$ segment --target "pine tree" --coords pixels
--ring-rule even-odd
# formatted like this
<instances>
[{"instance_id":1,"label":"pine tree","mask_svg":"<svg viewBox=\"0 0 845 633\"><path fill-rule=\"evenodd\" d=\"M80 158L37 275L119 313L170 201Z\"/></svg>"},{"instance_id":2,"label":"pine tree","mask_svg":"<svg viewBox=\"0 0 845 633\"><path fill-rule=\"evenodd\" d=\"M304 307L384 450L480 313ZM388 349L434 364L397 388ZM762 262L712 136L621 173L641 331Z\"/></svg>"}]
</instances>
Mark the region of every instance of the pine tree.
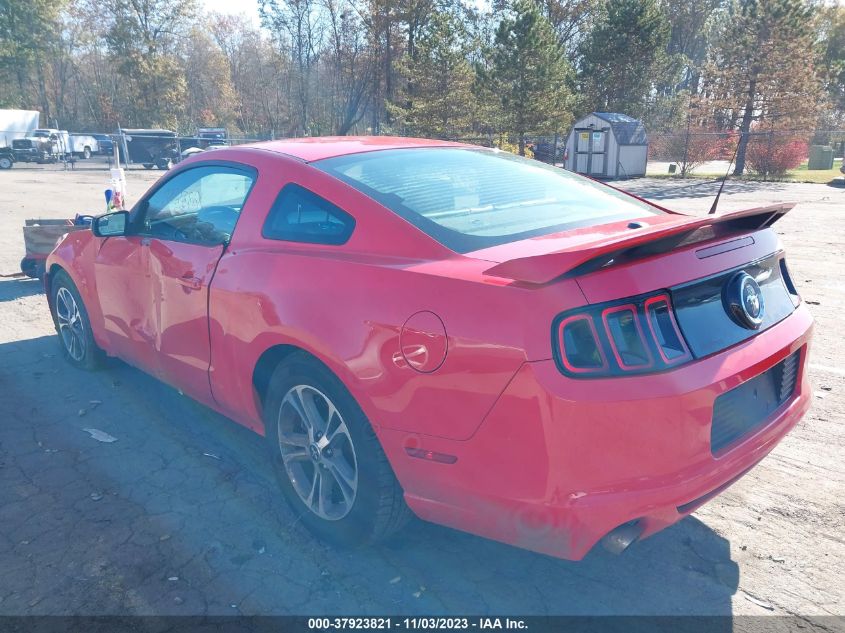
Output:
<instances>
[{"instance_id":1,"label":"pine tree","mask_svg":"<svg viewBox=\"0 0 845 633\"><path fill-rule=\"evenodd\" d=\"M414 56L407 55L401 68L401 74L406 84L399 96L398 103L389 105L389 112L396 120L397 125L416 135L436 137L455 137L468 130L472 121L474 72L467 59L469 49L468 34L458 18L452 14L444 12L436 12L415 42Z\"/></svg>"},{"instance_id":2,"label":"pine tree","mask_svg":"<svg viewBox=\"0 0 845 633\"><path fill-rule=\"evenodd\" d=\"M836 5L823 8L819 17L821 37L821 56L819 64L819 71L832 108L823 114L824 119L819 126L825 129L842 129L845 125L845 6ZM817 133L816 141L827 145L832 139L830 133Z\"/></svg>"},{"instance_id":3,"label":"pine tree","mask_svg":"<svg viewBox=\"0 0 845 633\"><path fill-rule=\"evenodd\" d=\"M594 27L581 46L581 69L579 80L583 95L582 104L583 110L612 111L640 117L646 112L648 100L657 81L671 83L666 76L669 69L669 61L665 53L670 34L669 22L656 0L609 0Z\"/></svg>"},{"instance_id":4,"label":"pine tree","mask_svg":"<svg viewBox=\"0 0 845 633\"><path fill-rule=\"evenodd\" d=\"M535 0L515 0L510 15L502 19L496 31L494 43L486 57L485 64L478 68L480 95L495 100L500 129L517 135L520 156L525 154L526 134L548 132L563 129L571 122L572 70L549 22L540 12Z\"/></svg>"},{"instance_id":5,"label":"pine tree","mask_svg":"<svg viewBox=\"0 0 845 633\"><path fill-rule=\"evenodd\" d=\"M705 73L705 89L721 116L724 127L736 127L741 132L734 173L738 175L744 172L749 136L753 128L767 132L791 130L809 130L815 124L823 98L822 86L814 68L815 48L815 27L813 8L803 0L736 0L730 7L711 52L711 58Z\"/></svg>"}]
</instances>

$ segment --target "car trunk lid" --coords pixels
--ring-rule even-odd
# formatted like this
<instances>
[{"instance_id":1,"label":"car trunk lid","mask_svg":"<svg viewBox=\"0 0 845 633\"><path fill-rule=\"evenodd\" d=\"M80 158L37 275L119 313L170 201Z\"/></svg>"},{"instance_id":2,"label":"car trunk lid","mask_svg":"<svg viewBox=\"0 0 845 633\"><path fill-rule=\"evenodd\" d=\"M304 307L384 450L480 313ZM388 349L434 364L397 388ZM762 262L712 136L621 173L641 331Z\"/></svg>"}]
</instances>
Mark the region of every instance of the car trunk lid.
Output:
<instances>
[{"instance_id":1,"label":"car trunk lid","mask_svg":"<svg viewBox=\"0 0 845 633\"><path fill-rule=\"evenodd\" d=\"M580 277L633 262L669 253L687 246L705 242L719 242L712 245L713 250L699 249L696 253L697 258L702 260L753 244L753 236L748 240L734 239L769 227L789 211L794 205L782 204L717 215L711 215L700 217L672 214L585 228L534 238L477 251L467 255L496 262L485 274L527 284L546 284L563 276Z\"/></svg>"}]
</instances>

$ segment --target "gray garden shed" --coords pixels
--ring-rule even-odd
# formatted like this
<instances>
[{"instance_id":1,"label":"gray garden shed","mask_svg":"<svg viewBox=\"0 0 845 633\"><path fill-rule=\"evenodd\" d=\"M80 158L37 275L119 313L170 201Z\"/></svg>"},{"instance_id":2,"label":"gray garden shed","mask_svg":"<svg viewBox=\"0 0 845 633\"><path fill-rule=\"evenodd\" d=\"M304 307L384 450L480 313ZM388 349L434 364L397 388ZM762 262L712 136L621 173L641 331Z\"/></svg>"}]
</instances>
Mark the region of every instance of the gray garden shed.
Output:
<instances>
[{"instance_id":1,"label":"gray garden shed","mask_svg":"<svg viewBox=\"0 0 845 633\"><path fill-rule=\"evenodd\" d=\"M645 128L641 121L621 113L593 112L575 122L567 138L567 155L564 166L569 170L599 178L626 178L645 175L648 149L648 140Z\"/></svg>"}]
</instances>

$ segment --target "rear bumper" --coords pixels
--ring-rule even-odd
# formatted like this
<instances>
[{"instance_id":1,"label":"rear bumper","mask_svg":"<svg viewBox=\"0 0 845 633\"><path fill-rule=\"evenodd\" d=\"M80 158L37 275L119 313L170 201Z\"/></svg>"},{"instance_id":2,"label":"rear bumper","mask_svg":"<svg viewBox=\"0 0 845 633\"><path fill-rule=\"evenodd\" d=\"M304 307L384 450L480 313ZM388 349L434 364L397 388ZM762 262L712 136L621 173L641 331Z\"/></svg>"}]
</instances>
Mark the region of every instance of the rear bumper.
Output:
<instances>
[{"instance_id":1,"label":"rear bumper","mask_svg":"<svg viewBox=\"0 0 845 633\"><path fill-rule=\"evenodd\" d=\"M588 381L565 379L550 360L523 364L471 439L461 442L382 429L379 433L412 509L424 519L558 557L580 560L607 532L628 521L640 520L644 538L680 520L756 465L801 418L810 406L810 390L805 371L813 318L802 304L790 317L757 336L729 350L664 374ZM710 451L710 426L714 401L719 395L760 374L800 349L801 356L795 393L765 423L715 456ZM441 464L408 457L404 449L410 445L457 456L455 464Z\"/></svg>"}]
</instances>

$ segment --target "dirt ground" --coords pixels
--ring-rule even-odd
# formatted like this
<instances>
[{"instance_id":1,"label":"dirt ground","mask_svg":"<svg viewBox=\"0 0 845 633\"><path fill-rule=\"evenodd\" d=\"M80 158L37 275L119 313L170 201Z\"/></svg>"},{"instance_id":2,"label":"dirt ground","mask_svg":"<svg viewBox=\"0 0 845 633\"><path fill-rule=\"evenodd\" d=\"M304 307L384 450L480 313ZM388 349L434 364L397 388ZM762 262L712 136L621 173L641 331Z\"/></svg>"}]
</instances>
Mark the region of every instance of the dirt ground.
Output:
<instances>
[{"instance_id":1,"label":"dirt ground","mask_svg":"<svg viewBox=\"0 0 845 633\"><path fill-rule=\"evenodd\" d=\"M845 303L845 189L821 185L729 182L720 207L725 211L787 200L800 203L778 226L800 291L817 321L809 368L815 392L812 411L772 454L742 480L686 520L616 557L597 551L578 563L556 560L418 521L386 545L365 550L337 551L314 542L279 499L260 439L119 361L94 375L73 370L61 361L43 293L37 281L0 279L0 614L362 614L628 614L797 615L810 627L831 628L827 615L845 615L845 459L845 343L842 316ZM17 166L0 174L0 273L14 273L24 252L20 228L26 217L70 217L76 212L100 212L107 171ZM644 179L619 184L665 206L699 213L708 209L716 186L711 182ZM134 201L161 173L131 170L128 177L129 199ZM100 429L118 439L111 444L95 441L84 428Z\"/></svg>"}]
</instances>

